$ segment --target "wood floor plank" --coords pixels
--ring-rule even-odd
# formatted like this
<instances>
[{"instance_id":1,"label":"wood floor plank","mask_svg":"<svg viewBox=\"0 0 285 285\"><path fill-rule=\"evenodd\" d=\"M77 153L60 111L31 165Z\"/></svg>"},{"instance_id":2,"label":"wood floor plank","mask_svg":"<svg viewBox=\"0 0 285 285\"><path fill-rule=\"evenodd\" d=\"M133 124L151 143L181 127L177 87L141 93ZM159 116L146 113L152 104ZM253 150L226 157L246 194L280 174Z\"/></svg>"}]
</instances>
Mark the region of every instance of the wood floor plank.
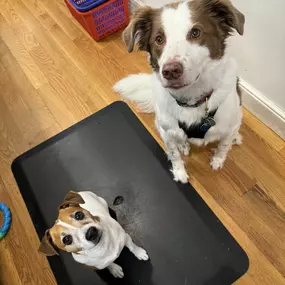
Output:
<instances>
[{"instance_id":1,"label":"wood floor plank","mask_svg":"<svg viewBox=\"0 0 285 285\"><path fill-rule=\"evenodd\" d=\"M35 40L33 36L27 28L23 23L20 16L13 7L10 2L6 5L6 9L2 9L2 13L5 17L5 19L9 25L13 30L18 37L20 38L21 42L27 50L28 51L33 47L38 45L37 41Z\"/></svg>"},{"instance_id":2,"label":"wood floor plank","mask_svg":"<svg viewBox=\"0 0 285 285\"><path fill-rule=\"evenodd\" d=\"M42 3L42 0L26 0L25 2L27 3L30 9L30 10L32 13L36 18L44 13L45 13L45 9L43 7L41 3Z\"/></svg>"},{"instance_id":3,"label":"wood floor plank","mask_svg":"<svg viewBox=\"0 0 285 285\"><path fill-rule=\"evenodd\" d=\"M13 55L17 60L36 90L41 87L40 86L46 83L46 80L42 72L36 64L31 57L29 53L22 44L18 37L14 33L10 26L7 23L3 16L0 13L0 36L6 43L10 50Z\"/></svg>"},{"instance_id":4,"label":"wood floor plank","mask_svg":"<svg viewBox=\"0 0 285 285\"><path fill-rule=\"evenodd\" d=\"M0 0L0 194L1 200L10 206L14 215L12 227L8 235L0 244L0 284L33 284L57 284L45 258L37 253L39 242L27 210L14 180L10 167L13 160L20 154L61 131L119 98L112 90L113 83L131 73L151 72L147 62L147 55L143 53L128 53L119 33L111 36L101 42L95 42L71 15L63 0ZM244 123L241 130L244 140L244 145L232 148L223 170L214 173L208 163L212 154L210 148L193 148L190 156L185 158L187 168L191 176L191 182L201 196L244 249L250 258L249 272L234 284L241 285L285 285L285 242L285 191L285 142L245 109L244 111ZM154 114L137 114L140 120L160 144L164 147L154 125ZM130 105L136 113L135 105Z\"/></svg>"},{"instance_id":5,"label":"wood floor plank","mask_svg":"<svg viewBox=\"0 0 285 285\"><path fill-rule=\"evenodd\" d=\"M23 20L22 25L26 25L30 32L32 38L33 35L39 44L31 49L30 53L33 58L39 65L43 66L43 71L46 71L49 82L57 91L62 93L60 89L69 88L69 92L76 92L77 96L71 96L71 101L74 98L78 100L78 104L84 109L90 109L94 112L106 104L102 105L100 100L95 101L91 99L96 95L93 88L91 91L89 84L78 70L70 64L70 60L65 55L60 46L47 35L58 34L56 30L62 30L54 21L51 17L44 12L43 14L39 16L39 19L47 19L40 22L35 18L23 3L16 1L16 6L25 17ZM63 83L58 90L56 80L62 79ZM52 23L52 25L40 25L47 21ZM60 35L64 38L67 37L63 31ZM61 70L65 70L66 75L62 75ZM46 85L42 88L42 89L46 89ZM51 30L47 30L51 28Z\"/></svg>"},{"instance_id":6,"label":"wood floor plank","mask_svg":"<svg viewBox=\"0 0 285 285\"><path fill-rule=\"evenodd\" d=\"M0 52L5 52L2 58L2 64L5 68L6 82L6 86L3 86L2 96L17 124L22 131L25 140L32 142L34 141L34 136L53 125L56 123L54 117L48 109L37 92L33 87L26 77L23 71L7 47L4 49L2 48ZM11 81L15 83L11 85Z\"/></svg>"},{"instance_id":7,"label":"wood floor plank","mask_svg":"<svg viewBox=\"0 0 285 285\"><path fill-rule=\"evenodd\" d=\"M285 146L279 153L281 157L285 159Z\"/></svg>"},{"instance_id":8,"label":"wood floor plank","mask_svg":"<svg viewBox=\"0 0 285 285\"><path fill-rule=\"evenodd\" d=\"M280 162L281 158L278 158L272 159L273 155L273 151L268 151L257 135L249 128L247 126L243 126L241 132L244 138L244 145L240 147L234 148L234 152L230 152L230 158L233 154L236 164L241 168L245 168L248 174L255 177L257 181L262 187L267 194L276 204L281 209L285 211L284 180L285 165Z\"/></svg>"},{"instance_id":9,"label":"wood floor plank","mask_svg":"<svg viewBox=\"0 0 285 285\"><path fill-rule=\"evenodd\" d=\"M278 151L285 147L285 143L283 139L279 137L279 136L266 126L252 114L246 109L244 107L244 116L243 120L246 125L247 125L255 132L268 144L275 150Z\"/></svg>"},{"instance_id":10,"label":"wood floor plank","mask_svg":"<svg viewBox=\"0 0 285 285\"><path fill-rule=\"evenodd\" d=\"M46 11L52 18L54 18L59 25L66 33L71 39L75 39L77 37L82 34L79 27L72 21L63 13L58 9L56 4L55 1L46 0L42 0L38 3L40 4L42 9ZM25 4L29 6L29 10L31 8L33 13L33 8L32 4L30 7L30 4L31 0L22 0Z\"/></svg>"},{"instance_id":11,"label":"wood floor plank","mask_svg":"<svg viewBox=\"0 0 285 285\"><path fill-rule=\"evenodd\" d=\"M39 17L39 21L47 30L52 39L54 39L54 43L51 52L51 47L47 49L50 51L51 55L59 67L65 70L68 74L68 78L74 86L72 87L77 91L78 97L83 99L88 103L88 107L94 112L106 105L102 103L103 99L100 95L101 93L95 84L87 78L88 74L88 67L90 64L83 59L80 52L72 41L61 28L49 15L45 13ZM83 68L79 68L82 66L83 64ZM96 100L92 99L96 98Z\"/></svg>"}]
</instances>

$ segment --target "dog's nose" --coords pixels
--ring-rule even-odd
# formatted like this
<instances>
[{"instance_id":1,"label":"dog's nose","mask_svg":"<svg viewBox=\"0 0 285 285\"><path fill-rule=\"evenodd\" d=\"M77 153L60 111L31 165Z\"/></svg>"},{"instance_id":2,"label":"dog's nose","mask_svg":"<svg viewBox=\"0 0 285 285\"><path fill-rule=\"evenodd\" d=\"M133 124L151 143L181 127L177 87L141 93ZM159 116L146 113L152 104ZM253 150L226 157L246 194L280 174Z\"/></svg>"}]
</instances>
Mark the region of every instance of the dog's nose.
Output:
<instances>
[{"instance_id":1,"label":"dog's nose","mask_svg":"<svg viewBox=\"0 0 285 285\"><path fill-rule=\"evenodd\" d=\"M162 74L165 79L170 80L174 80L180 78L183 74L184 69L182 64L178 62L174 61L172 62L166 63L163 67Z\"/></svg>"},{"instance_id":2,"label":"dog's nose","mask_svg":"<svg viewBox=\"0 0 285 285\"><path fill-rule=\"evenodd\" d=\"M87 241L92 241L96 240L96 239L98 235L98 231L96 227L90 227L87 231L85 237Z\"/></svg>"}]
</instances>

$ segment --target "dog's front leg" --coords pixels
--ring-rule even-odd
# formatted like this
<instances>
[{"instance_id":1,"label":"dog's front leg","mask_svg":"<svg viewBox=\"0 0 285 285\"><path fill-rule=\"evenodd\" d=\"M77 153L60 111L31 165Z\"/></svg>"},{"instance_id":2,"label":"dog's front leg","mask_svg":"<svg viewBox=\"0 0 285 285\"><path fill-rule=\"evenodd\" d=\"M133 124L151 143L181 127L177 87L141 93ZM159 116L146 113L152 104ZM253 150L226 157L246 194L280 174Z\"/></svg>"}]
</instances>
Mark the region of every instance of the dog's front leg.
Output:
<instances>
[{"instance_id":1,"label":"dog's front leg","mask_svg":"<svg viewBox=\"0 0 285 285\"><path fill-rule=\"evenodd\" d=\"M222 139L219 143L217 147L218 148L214 150L214 154L211 160L210 164L213 170L218 170L222 168L226 159L227 155L231 148L233 143L233 138L234 137L230 136L229 137Z\"/></svg>"},{"instance_id":2,"label":"dog's front leg","mask_svg":"<svg viewBox=\"0 0 285 285\"><path fill-rule=\"evenodd\" d=\"M148 260L149 258L149 257L146 251L142 248L138 246L133 242L131 237L127 234L126 235L126 239L125 246L140 260Z\"/></svg>"},{"instance_id":3,"label":"dog's front leg","mask_svg":"<svg viewBox=\"0 0 285 285\"><path fill-rule=\"evenodd\" d=\"M122 267L120 266L115 263L111 263L107 268L112 275L116 278L122 278L124 277L124 273Z\"/></svg>"},{"instance_id":4,"label":"dog's front leg","mask_svg":"<svg viewBox=\"0 0 285 285\"><path fill-rule=\"evenodd\" d=\"M183 159L181 157L178 146L177 141L177 135L178 135L177 131L173 130L168 130L165 135L165 139L164 140L166 147L168 157L172 164L172 171L174 178L175 181L183 183L187 183L189 178L189 177L186 171Z\"/></svg>"},{"instance_id":5,"label":"dog's front leg","mask_svg":"<svg viewBox=\"0 0 285 285\"><path fill-rule=\"evenodd\" d=\"M156 126L166 147L166 151L168 158L172 164L172 168L171 170L173 174L175 181L183 183L187 183L189 178L185 168L183 159L181 158L180 151L185 155L189 154L190 147L188 143L187 137L183 130L179 128L177 120L169 116L163 119L163 116L157 116L156 121Z\"/></svg>"},{"instance_id":6,"label":"dog's front leg","mask_svg":"<svg viewBox=\"0 0 285 285\"><path fill-rule=\"evenodd\" d=\"M174 178L175 181L183 183L187 183L189 178L185 168L183 159L181 157L179 150L178 144L178 140L182 141L181 140L181 136L186 134L184 134L183 130L179 129L171 129L167 131L164 131L161 127L160 129L160 133L166 147L166 150L168 158L171 162L172 164L172 168L171 170L173 174Z\"/></svg>"}]
</instances>

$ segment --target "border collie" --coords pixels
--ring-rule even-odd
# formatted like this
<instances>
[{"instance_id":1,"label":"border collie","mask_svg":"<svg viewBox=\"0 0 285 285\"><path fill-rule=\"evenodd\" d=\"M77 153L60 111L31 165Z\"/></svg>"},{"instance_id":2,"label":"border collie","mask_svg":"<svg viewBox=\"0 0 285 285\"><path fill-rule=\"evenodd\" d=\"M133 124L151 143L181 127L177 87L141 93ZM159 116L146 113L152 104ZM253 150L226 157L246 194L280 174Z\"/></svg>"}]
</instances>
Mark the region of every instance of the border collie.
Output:
<instances>
[{"instance_id":1,"label":"border collie","mask_svg":"<svg viewBox=\"0 0 285 285\"><path fill-rule=\"evenodd\" d=\"M215 141L219 142L210 163L213 170L217 170L223 167L227 155L233 144L242 144L242 139L239 131L242 120L242 113L240 93L238 88L237 67L235 61L226 54L226 39L235 31L243 36L245 19L244 15L239 11L227 0L193 0L169 4L159 9L154 9L146 6L138 9L134 14L130 23L122 35L129 52L133 51L136 45L140 51L146 51L149 55L149 62L154 73L131 75L120 81L113 88L124 98L134 101L143 112L155 112L156 118L156 126L164 142L169 160L172 162L172 171L176 182L188 183L188 177L181 154L188 155L190 150L189 143L199 146L204 146Z\"/></svg>"}]
</instances>

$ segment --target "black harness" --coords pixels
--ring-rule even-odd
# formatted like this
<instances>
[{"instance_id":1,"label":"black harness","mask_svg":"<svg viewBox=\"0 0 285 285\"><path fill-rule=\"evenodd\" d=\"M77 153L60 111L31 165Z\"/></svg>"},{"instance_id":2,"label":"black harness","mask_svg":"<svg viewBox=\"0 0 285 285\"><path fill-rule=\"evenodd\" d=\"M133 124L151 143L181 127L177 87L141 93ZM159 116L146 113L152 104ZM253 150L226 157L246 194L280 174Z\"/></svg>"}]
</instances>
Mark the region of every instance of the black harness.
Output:
<instances>
[{"instance_id":1,"label":"black harness","mask_svg":"<svg viewBox=\"0 0 285 285\"><path fill-rule=\"evenodd\" d=\"M188 137L189 138L196 138L203 139L210 128L215 125L214 117L218 109L211 111L208 116L207 119L203 118L199 123L192 125L189 126L189 128L185 122L180 122L179 120L179 126L185 133ZM208 119L209 120L213 120L212 123L212 124L204 121Z\"/></svg>"}]
</instances>

